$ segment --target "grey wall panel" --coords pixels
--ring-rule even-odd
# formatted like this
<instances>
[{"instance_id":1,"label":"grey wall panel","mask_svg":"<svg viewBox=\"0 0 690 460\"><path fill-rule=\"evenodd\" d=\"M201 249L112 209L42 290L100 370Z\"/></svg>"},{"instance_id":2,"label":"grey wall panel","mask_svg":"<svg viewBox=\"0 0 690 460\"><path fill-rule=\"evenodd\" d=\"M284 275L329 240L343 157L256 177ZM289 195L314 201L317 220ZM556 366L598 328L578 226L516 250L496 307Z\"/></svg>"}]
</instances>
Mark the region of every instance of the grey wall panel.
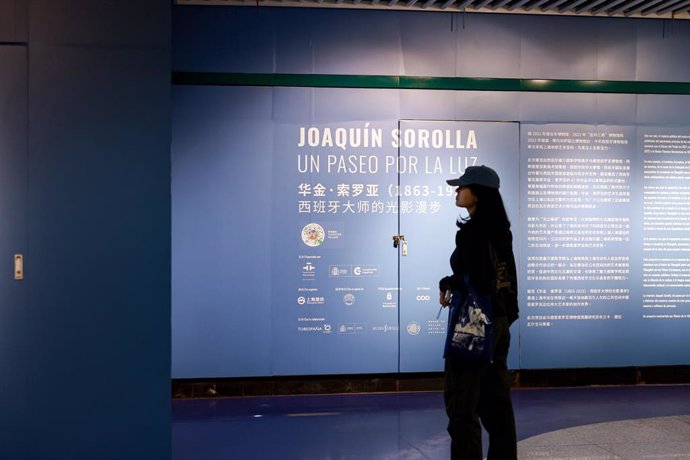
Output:
<instances>
[{"instance_id":1,"label":"grey wall panel","mask_svg":"<svg viewBox=\"0 0 690 460\"><path fill-rule=\"evenodd\" d=\"M651 81L690 81L690 69L687 58L690 39L690 21L641 21L638 26L637 53L637 79Z\"/></svg>"},{"instance_id":2,"label":"grey wall panel","mask_svg":"<svg viewBox=\"0 0 690 460\"><path fill-rule=\"evenodd\" d=\"M521 43L522 47L520 73L521 78L554 79L596 79L596 57L597 41L596 34L583 32L585 24L582 18L562 17L552 17L547 21L537 16L527 16L522 19Z\"/></svg>"},{"instance_id":3,"label":"grey wall panel","mask_svg":"<svg viewBox=\"0 0 690 460\"><path fill-rule=\"evenodd\" d=\"M502 15L457 15L455 27L457 27L457 52L456 75L462 77L476 77L515 78L520 76L521 64L521 51L520 39L522 27L520 18Z\"/></svg>"},{"instance_id":4,"label":"grey wall panel","mask_svg":"<svg viewBox=\"0 0 690 460\"><path fill-rule=\"evenodd\" d=\"M445 14L412 15L407 14L402 14L399 19L400 23L400 37L402 66L400 74L414 76L455 76L457 56L456 44L458 31L457 16Z\"/></svg>"},{"instance_id":5,"label":"grey wall panel","mask_svg":"<svg viewBox=\"0 0 690 460\"><path fill-rule=\"evenodd\" d=\"M11 43L24 42L28 41L28 22L29 0L0 0L0 42L7 42Z\"/></svg>"},{"instance_id":6,"label":"grey wall panel","mask_svg":"<svg viewBox=\"0 0 690 460\"><path fill-rule=\"evenodd\" d=\"M162 53L169 48L169 35L156 34L155 31L169 27L169 18L161 15L161 5L165 3L160 0L152 0L144 2L135 2L131 0L120 2L92 2L80 0L33 0L31 7L30 29L32 41L58 43L75 46L89 44L105 48L113 48L119 45L139 46L145 43L148 47L159 46ZM132 6L136 6L136 12L132 11ZM121 26L127 24L126 29ZM156 28L151 24L157 24Z\"/></svg>"},{"instance_id":7,"label":"grey wall panel","mask_svg":"<svg viewBox=\"0 0 690 460\"><path fill-rule=\"evenodd\" d=\"M634 81L636 77L637 61L637 21L628 21L612 18L607 20L598 20L594 29L597 37L596 50L588 50L595 54L596 64L596 71L595 78L601 80L617 80Z\"/></svg>"},{"instance_id":8,"label":"grey wall panel","mask_svg":"<svg viewBox=\"0 0 690 460\"><path fill-rule=\"evenodd\" d=\"M399 75L401 70L400 47L400 25L396 15L391 16L387 11L374 11L364 16L355 10L325 11L313 12L312 40L314 56L314 72L320 74Z\"/></svg>"}]
</instances>

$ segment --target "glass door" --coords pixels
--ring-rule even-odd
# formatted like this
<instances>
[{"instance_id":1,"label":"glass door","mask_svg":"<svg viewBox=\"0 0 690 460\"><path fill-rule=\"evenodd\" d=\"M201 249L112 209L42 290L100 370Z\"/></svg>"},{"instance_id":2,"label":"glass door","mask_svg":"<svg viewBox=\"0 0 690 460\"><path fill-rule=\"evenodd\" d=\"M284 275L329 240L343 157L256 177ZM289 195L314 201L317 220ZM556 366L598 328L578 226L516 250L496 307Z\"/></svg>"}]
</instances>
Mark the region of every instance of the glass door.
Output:
<instances>
[{"instance_id":1,"label":"glass door","mask_svg":"<svg viewBox=\"0 0 690 460\"><path fill-rule=\"evenodd\" d=\"M397 170L399 177L396 192L399 199L399 220L397 236L400 240L399 257L399 334L400 372L424 372L443 370L442 356L447 324L448 309L440 309L438 282L442 277L451 274L449 259L455 245L456 221L466 217L464 209L455 207L455 188L447 185L445 180L459 177L468 166L485 164L496 170L501 178L501 191L511 222L515 242L519 241L518 209L519 203L519 124L505 122L443 121L401 120L398 129L394 134L394 141L398 149ZM509 364L514 368L518 364L517 331L514 330ZM518 244L514 243L517 258Z\"/></svg>"}]
</instances>

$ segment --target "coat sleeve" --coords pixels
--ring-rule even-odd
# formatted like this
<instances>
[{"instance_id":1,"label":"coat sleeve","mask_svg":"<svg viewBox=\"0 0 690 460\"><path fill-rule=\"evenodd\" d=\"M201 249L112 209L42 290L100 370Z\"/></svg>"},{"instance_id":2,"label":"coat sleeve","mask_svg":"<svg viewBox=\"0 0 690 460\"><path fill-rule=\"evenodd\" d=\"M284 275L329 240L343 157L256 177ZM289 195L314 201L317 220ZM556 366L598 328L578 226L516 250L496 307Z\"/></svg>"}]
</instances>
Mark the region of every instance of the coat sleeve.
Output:
<instances>
[{"instance_id":1,"label":"coat sleeve","mask_svg":"<svg viewBox=\"0 0 690 460\"><path fill-rule=\"evenodd\" d=\"M519 318L518 291L518 286L516 266L514 255L512 249L512 234L509 239L496 247L497 256L496 261L496 301L499 305L499 310L505 312L510 325Z\"/></svg>"}]
</instances>

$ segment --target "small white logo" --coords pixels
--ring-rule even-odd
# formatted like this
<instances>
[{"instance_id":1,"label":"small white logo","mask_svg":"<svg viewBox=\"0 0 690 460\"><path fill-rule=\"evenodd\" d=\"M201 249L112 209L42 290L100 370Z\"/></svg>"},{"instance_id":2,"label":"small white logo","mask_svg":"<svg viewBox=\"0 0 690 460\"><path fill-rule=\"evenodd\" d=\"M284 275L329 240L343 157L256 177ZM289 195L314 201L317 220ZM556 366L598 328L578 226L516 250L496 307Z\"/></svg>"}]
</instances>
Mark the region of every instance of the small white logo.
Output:
<instances>
[{"instance_id":1,"label":"small white logo","mask_svg":"<svg viewBox=\"0 0 690 460\"><path fill-rule=\"evenodd\" d=\"M355 297L353 294L349 293L343 297L343 303L344 301L345 305L350 306L354 304L355 302Z\"/></svg>"},{"instance_id":2,"label":"small white logo","mask_svg":"<svg viewBox=\"0 0 690 460\"><path fill-rule=\"evenodd\" d=\"M304 272L307 273L314 271L316 269L314 265L310 262L306 262L308 263L302 267Z\"/></svg>"},{"instance_id":3,"label":"small white logo","mask_svg":"<svg viewBox=\"0 0 690 460\"><path fill-rule=\"evenodd\" d=\"M421 330L421 326L419 323L415 322L409 322L407 326L407 330L408 334L413 335L417 335L419 334Z\"/></svg>"},{"instance_id":4,"label":"small white logo","mask_svg":"<svg viewBox=\"0 0 690 460\"><path fill-rule=\"evenodd\" d=\"M302 268L302 279L305 280L312 281L316 279L316 268L311 262L307 262Z\"/></svg>"},{"instance_id":5,"label":"small white logo","mask_svg":"<svg viewBox=\"0 0 690 460\"><path fill-rule=\"evenodd\" d=\"M304 305L306 302L306 298L302 296L299 296L297 299L297 303L300 305Z\"/></svg>"}]
</instances>

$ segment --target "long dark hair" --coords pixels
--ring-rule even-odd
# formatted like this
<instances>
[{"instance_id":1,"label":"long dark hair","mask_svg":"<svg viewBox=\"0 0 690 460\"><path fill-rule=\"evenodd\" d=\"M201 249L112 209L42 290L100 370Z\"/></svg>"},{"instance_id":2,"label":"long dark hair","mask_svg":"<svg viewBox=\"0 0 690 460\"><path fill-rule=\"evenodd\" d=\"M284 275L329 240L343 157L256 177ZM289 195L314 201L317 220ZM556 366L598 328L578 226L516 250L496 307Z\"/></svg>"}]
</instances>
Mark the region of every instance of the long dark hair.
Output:
<instances>
[{"instance_id":1,"label":"long dark hair","mask_svg":"<svg viewBox=\"0 0 690 460\"><path fill-rule=\"evenodd\" d=\"M511 224L507 215L502 198L498 189L475 184L466 185L477 198L476 207L473 214L467 218L458 221L458 227L463 228L469 225L487 233L491 235L495 235L504 233L510 229Z\"/></svg>"}]
</instances>

